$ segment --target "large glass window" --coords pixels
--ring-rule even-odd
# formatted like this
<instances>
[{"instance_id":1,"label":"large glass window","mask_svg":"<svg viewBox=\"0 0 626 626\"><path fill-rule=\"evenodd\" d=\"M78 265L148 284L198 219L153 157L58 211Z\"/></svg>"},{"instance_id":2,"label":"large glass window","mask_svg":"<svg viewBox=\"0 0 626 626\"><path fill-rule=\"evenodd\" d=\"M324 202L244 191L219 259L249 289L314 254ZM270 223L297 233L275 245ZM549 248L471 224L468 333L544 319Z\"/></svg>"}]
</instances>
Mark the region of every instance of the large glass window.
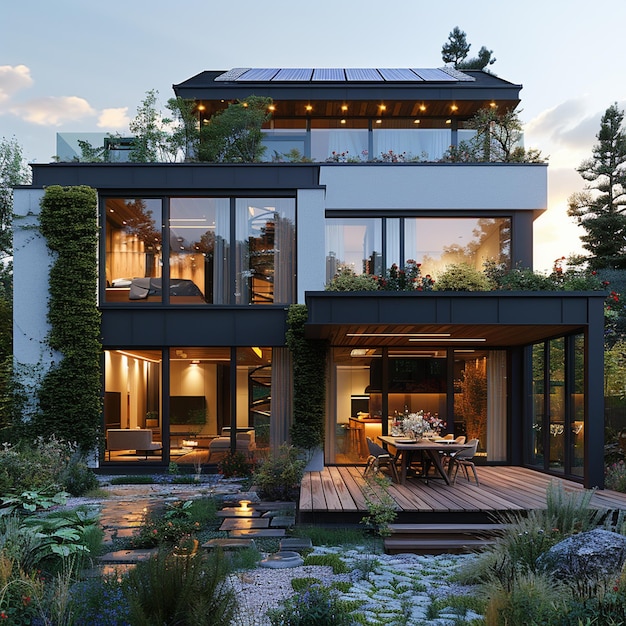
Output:
<instances>
[{"instance_id":1,"label":"large glass window","mask_svg":"<svg viewBox=\"0 0 626 626\"><path fill-rule=\"evenodd\" d=\"M341 268L348 267L356 274L379 274L383 271L382 258L382 223L380 219L326 219L326 278L329 282Z\"/></svg>"},{"instance_id":2,"label":"large glass window","mask_svg":"<svg viewBox=\"0 0 626 626\"><path fill-rule=\"evenodd\" d=\"M106 302L152 301L161 302L162 240L162 204L160 199L125 199L117 198L105 200L106 217L105 236L105 258Z\"/></svg>"},{"instance_id":3,"label":"large glass window","mask_svg":"<svg viewBox=\"0 0 626 626\"><path fill-rule=\"evenodd\" d=\"M295 289L295 201L290 198L250 198L236 200L236 278L235 303L243 304L289 303L293 301Z\"/></svg>"},{"instance_id":4,"label":"large glass window","mask_svg":"<svg viewBox=\"0 0 626 626\"><path fill-rule=\"evenodd\" d=\"M405 259L413 259L422 264L422 274L429 274L435 277L443 272L448 264L467 263L482 272L485 261L492 261L510 266L510 219L504 218L405 218Z\"/></svg>"},{"instance_id":5,"label":"large glass window","mask_svg":"<svg viewBox=\"0 0 626 626\"><path fill-rule=\"evenodd\" d=\"M215 304L223 304L228 302L228 281L230 226L230 202L228 198L171 198L170 203L170 247L169 262L171 286L170 296L173 303L198 303L207 302ZM177 297L173 297L174 288L179 292Z\"/></svg>"},{"instance_id":6,"label":"large glass window","mask_svg":"<svg viewBox=\"0 0 626 626\"><path fill-rule=\"evenodd\" d=\"M424 128L421 119L399 120L382 120L376 120L373 126L373 158L387 161L436 161L441 159L452 143L450 126L442 128Z\"/></svg>"},{"instance_id":7,"label":"large glass window","mask_svg":"<svg viewBox=\"0 0 626 626\"><path fill-rule=\"evenodd\" d=\"M296 267L295 198L252 198L176 197L168 199L107 199L104 256L106 283L104 302L184 304L290 304L295 299ZM169 284L168 293L163 293L163 284ZM168 225L163 231L162 222Z\"/></svg>"},{"instance_id":8,"label":"large glass window","mask_svg":"<svg viewBox=\"0 0 626 626\"><path fill-rule=\"evenodd\" d=\"M549 427L549 468L554 471L563 472L565 461L564 457L565 447L564 443L565 439L565 339L562 337L549 341L549 398L548 403Z\"/></svg>"},{"instance_id":9,"label":"large glass window","mask_svg":"<svg viewBox=\"0 0 626 626\"><path fill-rule=\"evenodd\" d=\"M421 275L430 275L436 279L450 264L467 263L482 272L486 260L511 267L511 219L505 218L372 218L367 219L333 218L326 219L326 281L330 281L342 267L348 267L358 274L380 274L394 263L402 266L409 258L421 263ZM383 248L383 229L386 235Z\"/></svg>"},{"instance_id":10,"label":"large glass window","mask_svg":"<svg viewBox=\"0 0 626 626\"><path fill-rule=\"evenodd\" d=\"M545 410L545 345L541 343L532 346L531 359L532 364L531 399L530 407L531 411L530 432L525 457L525 461L528 465L543 468L544 464L544 432Z\"/></svg>"},{"instance_id":11,"label":"large glass window","mask_svg":"<svg viewBox=\"0 0 626 626\"><path fill-rule=\"evenodd\" d=\"M105 462L170 461L183 465L214 464L227 452L229 442L211 443L220 436L226 436L233 426L248 433L246 448L251 457L267 450L276 402L271 389L285 389L288 385L284 368L272 366L273 348L253 346L237 348L234 353L228 348L194 347L173 347L166 354L169 370L169 380L163 382L162 355L161 350L105 350L104 424L107 444ZM286 419L283 408L277 408L282 418Z\"/></svg>"}]
</instances>

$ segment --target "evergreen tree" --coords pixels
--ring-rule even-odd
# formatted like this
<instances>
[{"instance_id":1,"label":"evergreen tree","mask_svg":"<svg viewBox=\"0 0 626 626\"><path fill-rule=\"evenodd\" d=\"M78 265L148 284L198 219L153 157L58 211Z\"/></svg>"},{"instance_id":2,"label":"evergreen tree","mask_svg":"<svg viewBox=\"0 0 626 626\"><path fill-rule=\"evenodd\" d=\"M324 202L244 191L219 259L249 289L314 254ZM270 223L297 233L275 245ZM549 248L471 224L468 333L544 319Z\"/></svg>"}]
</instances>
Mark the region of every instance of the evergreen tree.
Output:
<instances>
[{"instance_id":1,"label":"evergreen tree","mask_svg":"<svg viewBox=\"0 0 626 626\"><path fill-rule=\"evenodd\" d=\"M469 69L484 70L488 65L492 65L496 60L493 56L493 51L489 50L483 45L480 50L477 57L466 60L468 54L471 46L467 41L466 33L455 26L448 36L448 40L442 47L442 60L446 63L452 63L457 70Z\"/></svg>"},{"instance_id":2,"label":"evergreen tree","mask_svg":"<svg viewBox=\"0 0 626 626\"><path fill-rule=\"evenodd\" d=\"M449 35L448 40L442 47L442 58L445 63L453 63L454 67L457 68L459 63L463 61L468 55L471 45L467 43L466 34L465 32L460 30L456 25Z\"/></svg>"},{"instance_id":3,"label":"evergreen tree","mask_svg":"<svg viewBox=\"0 0 626 626\"><path fill-rule=\"evenodd\" d=\"M577 170L587 182L583 191L570 196L568 212L587 233L581 236L584 249L590 254L582 260L587 262L590 269L626 269L626 133L622 125L625 113L614 104L607 109L602 118L600 130L597 136L598 142L593 148L591 158L583 162Z\"/></svg>"}]
</instances>

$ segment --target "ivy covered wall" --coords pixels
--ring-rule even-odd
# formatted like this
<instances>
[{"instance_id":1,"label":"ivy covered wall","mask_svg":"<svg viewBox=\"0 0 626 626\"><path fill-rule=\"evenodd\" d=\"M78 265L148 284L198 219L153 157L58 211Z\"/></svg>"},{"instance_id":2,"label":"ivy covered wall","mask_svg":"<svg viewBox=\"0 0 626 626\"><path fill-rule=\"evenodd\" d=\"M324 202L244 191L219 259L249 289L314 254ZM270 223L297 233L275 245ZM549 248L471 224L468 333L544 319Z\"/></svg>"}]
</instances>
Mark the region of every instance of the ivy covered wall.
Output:
<instances>
[{"instance_id":1,"label":"ivy covered wall","mask_svg":"<svg viewBox=\"0 0 626 626\"><path fill-rule=\"evenodd\" d=\"M101 393L101 367L100 316L97 306L97 250L98 236L97 213L97 195L94 189L86 186L66 187L52 186L47 188L41 203L40 230L55 258L49 274L49 298L48 319L50 330L47 340L51 348L62 355L62 359L52 365L43 378L39 391L39 410L35 418L34 428L37 435L54 436L77 443L84 452L94 448L98 441L102 408Z\"/></svg>"}]
</instances>

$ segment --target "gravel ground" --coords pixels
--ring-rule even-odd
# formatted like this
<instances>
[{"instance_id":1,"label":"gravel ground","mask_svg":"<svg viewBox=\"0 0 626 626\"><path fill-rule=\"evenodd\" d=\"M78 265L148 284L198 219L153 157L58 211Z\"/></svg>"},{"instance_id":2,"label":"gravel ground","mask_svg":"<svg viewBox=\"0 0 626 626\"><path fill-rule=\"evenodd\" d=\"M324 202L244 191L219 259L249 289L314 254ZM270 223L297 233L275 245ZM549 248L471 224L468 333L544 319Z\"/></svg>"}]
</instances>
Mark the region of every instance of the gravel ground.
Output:
<instances>
[{"instance_id":1,"label":"gravel ground","mask_svg":"<svg viewBox=\"0 0 626 626\"><path fill-rule=\"evenodd\" d=\"M370 555L359 549L346 551L339 548L317 548L313 554L338 553L352 570L349 574L335 575L329 566L303 566L280 569L259 568L230 577L242 610L240 626L268 626L270 622L266 615L268 609L279 607L283 600L293 595L291 578L312 577L319 579L326 587L337 581L348 581L352 584L349 592L341 595L346 599L359 601L368 624L390 626L397 623L409 626L464 624L480 616L472 612L462 615L451 609L441 611L435 616L428 611L433 599L474 593L475 589L448 582L449 574L472 556L468 555L448 555L428 556L408 554L392 555Z\"/></svg>"}]
</instances>

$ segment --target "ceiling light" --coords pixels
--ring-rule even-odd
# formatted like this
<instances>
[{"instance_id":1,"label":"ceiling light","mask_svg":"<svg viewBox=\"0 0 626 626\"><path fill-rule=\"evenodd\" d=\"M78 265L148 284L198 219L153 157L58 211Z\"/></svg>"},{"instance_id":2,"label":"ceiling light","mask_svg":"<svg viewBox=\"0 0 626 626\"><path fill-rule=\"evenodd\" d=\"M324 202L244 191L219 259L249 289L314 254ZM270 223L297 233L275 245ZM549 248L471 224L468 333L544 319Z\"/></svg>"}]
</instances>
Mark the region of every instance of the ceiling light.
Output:
<instances>
[{"instance_id":1,"label":"ceiling light","mask_svg":"<svg viewBox=\"0 0 626 626\"><path fill-rule=\"evenodd\" d=\"M451 124L451 119L447 119L445 123L447 124Z\"/></svg>"},{"instance_id":2,"label":"ceiling light","mask_svg":"<svg viewBox=\"0 0 626 626\"><path fill-rule=\"evenodd\" d=\"M421 120L417 119L412 123L416 124L420 124Z\"/></svg>"},{"instance_id":3,"label":"ceiling light","mask_svg":"<svg viewBox=\"0 0 626 626\"><path fill-rule=\"evenodd\" d=\"M419 107L419 110L422 112L426 111L426 106L423 104L422 103Z\"/></svg>"},{"instance_id":4,"label":"ceiling light","mask_svg":"<svg viewBox=\"0 0 626 626\"><path fill-rule=\"evenodd\" d=\"M386 109L386 105L382 104L379 105L379 110L381 111L385 111Z\"/></svg>"},{"instance_id":5,"label":"ceiling light","mask_svg":"<svg viewBox=\"0 0 626 626\"><path fill-rule=\"evenodd\" d=\"M446 338L448 339L442 338L437 340L442 343L444 342L448 343L450 342L455 343L460 342L464 343L475 342L485 342L487 338ZM430 339L414 338L409 338L409 342L430 342Z\"/></svg>"},{"instance_id":6,"label":"ceiling light","mask_svg":"<svg viewBox=\"0 0 626 626\"><path fill-rule=\"evenodd\" d=\"M341 119L340 123L342 124L346 124L346 120L345 119Z\"/></svg>"},{"instance_id":7,"label":"ceiling light","mask_svg":"<svg viewBox=\"0 0 626 626\"><path fill-rule=\"evenodd\" d=\"M346 105L342 105L340 110L344 112L348 110L348 106Z\"/></svg>"},{"instance_id":8,"label":"ceiling light","mask_svg":"<svg viewBox=\"0 0 626 626\"><path fill-rule=\"evenodd\" d=\"M491 102L490 103L490 107L495 108L497 107L497 104L493 101Z\"/></svg>"},{"instance_id":9,"label":"ceiling light","mask_svg":"<svg viewBox=\"0 0 626 626\"><path fill-rule=\"evenodd\" d=\"M313 110L312 104L311 106L310 104L305 106L306 111L309 112Z\"/></svg>"},{"instance_id":10,"label":"ceiling light","mask_svg":"<svg viewBox=\"0 0 626 626\"><path fill-rule=\"evenodd\" d=\"M458 106L456 104L452 104L451 107L451 111L455 112L458 111Z\"/></svg>"},{"instance_id":11,"label":"ceiling light","mask_svg":"<svg viewBox=\"0 0 626 626\"><path fill-rule=\"evenodd\" d=\"M376 124L381 124L382 122L382 120L378 119L377 121L376 119Z\"/></svg>"},{"instance_id":12,"label":"ceiling light","mask_svg":"<svg viewBox=\"0 0 626 626\"><path fill-rule=\"evenodd\" d=\"M446 337L450 337L450 333L347 333L346 336L351 337L426 337L431 338Z\"/></svg>"}]
</instances>

